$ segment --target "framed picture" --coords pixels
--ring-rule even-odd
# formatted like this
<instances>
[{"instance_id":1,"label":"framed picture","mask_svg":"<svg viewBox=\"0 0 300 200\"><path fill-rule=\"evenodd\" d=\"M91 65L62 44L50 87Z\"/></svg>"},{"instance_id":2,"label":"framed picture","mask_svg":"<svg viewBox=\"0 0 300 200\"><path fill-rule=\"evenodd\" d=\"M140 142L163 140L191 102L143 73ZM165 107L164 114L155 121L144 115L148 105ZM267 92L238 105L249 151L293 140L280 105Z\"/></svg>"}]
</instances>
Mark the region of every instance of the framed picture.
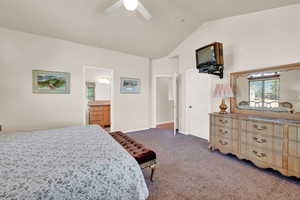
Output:
<instances>
[{"instance_id":1,"label":"framed picture","mask_svg":"<svg viewBox=\"0 0 300 200\"><path fill-rule=\"evenodd\" d=\"M120 90L121 94L138 94L140 93L141 85L141 81L140 79L130 78L121 78L121 85Z\"/></svg>"},{"instance_id":2,"label":"framed picture","mask_svg":"<svg viewBox=\"0 0 300 200\"><path fill-rule=\"evenodd\" d=\"M34 70L32 71L33 89L33 93L52 94L70 94L70 73L64 72L45 71L41 70Z\"/></svg>"}]
</instances>

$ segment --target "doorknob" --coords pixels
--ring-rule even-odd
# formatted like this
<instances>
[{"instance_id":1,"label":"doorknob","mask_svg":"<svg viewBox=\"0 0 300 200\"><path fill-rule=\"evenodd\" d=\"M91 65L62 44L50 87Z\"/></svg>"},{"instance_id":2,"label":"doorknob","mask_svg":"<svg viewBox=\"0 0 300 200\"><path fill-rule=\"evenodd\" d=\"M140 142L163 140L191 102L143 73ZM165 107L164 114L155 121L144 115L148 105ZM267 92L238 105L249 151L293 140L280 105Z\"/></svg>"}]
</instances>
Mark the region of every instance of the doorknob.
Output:
<instances>
[{"instance_id":1,"label":"doorknob","mask_svg":"<svg viewBox=\"0 0 300 200\"><path fill-rule=\"evenodd\" d=\"M189 109L192 109L192 106L190 104Z\"/></svg>"}]
</instances>

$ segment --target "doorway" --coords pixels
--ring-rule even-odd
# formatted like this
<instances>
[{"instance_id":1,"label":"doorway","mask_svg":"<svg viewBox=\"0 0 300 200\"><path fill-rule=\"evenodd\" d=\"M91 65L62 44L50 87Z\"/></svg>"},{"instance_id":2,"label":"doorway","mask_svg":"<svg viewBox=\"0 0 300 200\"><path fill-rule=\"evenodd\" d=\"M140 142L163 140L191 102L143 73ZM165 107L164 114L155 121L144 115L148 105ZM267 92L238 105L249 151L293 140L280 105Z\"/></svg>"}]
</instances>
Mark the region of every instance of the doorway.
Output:
<instances>
[{"instance_id":1,"label":"doorway","mask_svg":"<svg viewBox=\"0 0 300 200\"><path fill-rule=\"evenodd\" d=\"M113 123L112 122L113 95L113 70L104 68L92 67L85 67L84 70L84 112L85 124L95 125L99 125L107 131L110 132L112 128Z\"/></svg>"},{"instance_id":2,"label":"doorway","mask_svg":"<svg viewBox=\"0 0 300 200\"><path fill-rule=\"evenodd\" d=\"M162 129L166 129L174 131L174 135L176 135L177 129L177 86L176 88L177 82L177 77L175 73L172 77L172 75L156 75L153 80L154 82L154 91L153 95L154 107L154 127L157 128Z\"/></svg>"},{"instance_id":3,"label":"doorway","mask_svg":"<svg viewBox=\"0 0 300 200\"><path fill-rule=\"evenodd\" d=\"M156 94L157 92L156 99L156 120L157 120L156 124L156 128L169 129L173 129L174 127L174 123L173 102L172 85L172 81L171 77L157 77L156 82L157 82L156 87Z\"/></svg>"}]
</instances>

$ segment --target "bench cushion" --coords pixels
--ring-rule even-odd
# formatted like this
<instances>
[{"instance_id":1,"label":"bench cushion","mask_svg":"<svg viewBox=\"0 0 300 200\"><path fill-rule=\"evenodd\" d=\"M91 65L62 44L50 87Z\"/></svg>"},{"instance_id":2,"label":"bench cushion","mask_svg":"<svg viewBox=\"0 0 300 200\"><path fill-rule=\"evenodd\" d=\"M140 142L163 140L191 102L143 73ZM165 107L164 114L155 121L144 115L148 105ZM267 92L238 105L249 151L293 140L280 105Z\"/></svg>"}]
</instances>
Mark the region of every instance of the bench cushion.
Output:
<instances>
[{"instance_id":1,"label":"bench cushion","mask_svg":"<svg viewBox=\"0 0 300 200\"><path fill-rule=\"evenodd\" d=\"M145 163L156 159L156 153L153 151L144 147L142 144L138 143L134 140L128 136L121 132L112 132L114 133L110 133L113 138L129 152L137 161L140 165Z\"/></svg>"}]
</instances>

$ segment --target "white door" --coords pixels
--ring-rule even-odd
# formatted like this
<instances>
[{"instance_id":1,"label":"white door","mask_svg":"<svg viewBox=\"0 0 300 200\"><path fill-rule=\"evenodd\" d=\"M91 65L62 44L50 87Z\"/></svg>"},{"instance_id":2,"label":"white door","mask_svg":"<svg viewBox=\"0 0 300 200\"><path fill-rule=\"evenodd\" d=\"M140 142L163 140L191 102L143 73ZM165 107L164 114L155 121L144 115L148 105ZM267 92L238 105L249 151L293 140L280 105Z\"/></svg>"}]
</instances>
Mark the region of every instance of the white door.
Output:
<instances>
[{"instance_id":1,"label":"white door","mask_svg":"<svg viewBox=\"0 0 300 200\"><path fill-rule=\"evenodd\" d=\"M211 92L211 83L210 78L208 74L199 73L196 69L191 69L186 72L185 83L186 81L186 107L185 105L186 111L186 125L188 134L200 137L204 139L209 139L209 115L208 115L211 110L210 94Z\"/></svg>"},{"instance_id":2,"label":"white door","mask_svg":"<svg viewBox=\"0 0 300 200\"><path fill-rule=\"evenodd\" d=\"M173 98L173 114L174 120L173 118L174 122L174 136L176 136L177 132L178 125L177 114L177 76L176 72L173 76L172 80Z\"/></svg>"}]
</instances>

